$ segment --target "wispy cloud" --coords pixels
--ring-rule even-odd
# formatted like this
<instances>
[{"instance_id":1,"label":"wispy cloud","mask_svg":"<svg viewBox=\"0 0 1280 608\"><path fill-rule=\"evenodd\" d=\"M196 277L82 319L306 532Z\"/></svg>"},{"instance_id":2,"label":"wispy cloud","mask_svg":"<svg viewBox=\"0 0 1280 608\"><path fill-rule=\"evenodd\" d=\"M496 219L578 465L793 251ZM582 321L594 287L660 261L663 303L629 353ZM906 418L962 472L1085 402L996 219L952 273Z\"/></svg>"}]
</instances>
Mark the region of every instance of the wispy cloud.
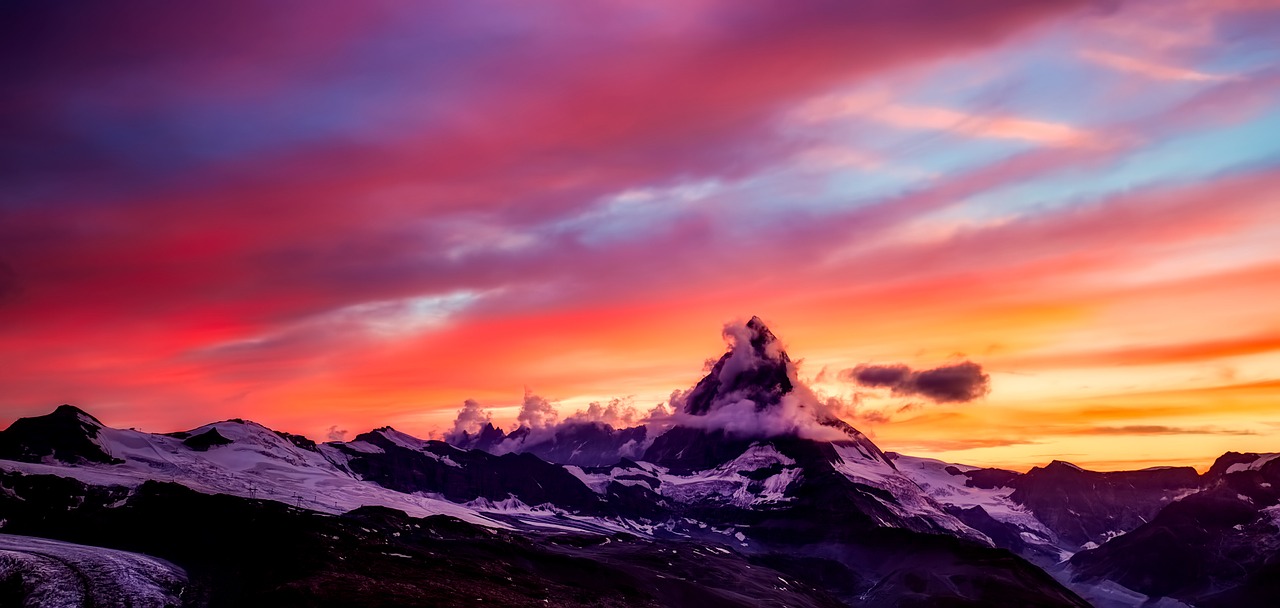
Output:
<instances>
[{"instance_id":1,"label":"wispy cloud","mask_svg":"<svg viewBox=\"0 0 1280 608\"><path fill-rule=\"evenodd\" d=\"M1037 445L1037 441L1025 439L996 437L989 438L944 439L934 440L904 440L895 448L905 450L917 450L931 452L946 452L1014 446Z\"/></svg>"},{"instance_id":2,"label":"wispy cloud","mask_svg":"<svg viewBox=\"0 0 1280 608\"><path fill-rule=\"evenodd\" d=\"M1212 427L1179 427L1159 425L1128 425L1124 426L1104 426L1073 430L1069 431L1069 434L1091 435L1238 435L1257 435L1257 431L1230 429L1224 429Z\"/></svg>"},{"instance_id":3,"label":"wispy cloud","mask_svg":"<svg viewBox=\"0 0 1280 608\"><path fill-rule=\"evenodd\" d=\"M1079 54L1083 59L1111 69L1159 80L1201 82L1229 80L1234 76L1213 74L1175 66L1166 65L1129 56L1100 50L1082 50Z\"/></svg>"},{"instance_id":4,"label":"wispy cloud","mask_svg":"<svg viewBox=\"0 0 1280 608\"><path fill-rule=\"evenodd\" d=\"M793 114L799 121L819 124L846 118L861 118L903 129L939 131L977 138L1016 140L1051 146L1098 146L1100 139L1086 130L1064 123L1004 114L973 113L951 108L905 104L894 101L891 93L861 93L825 96L807 102Z\"/></svg>"}]
</instances>

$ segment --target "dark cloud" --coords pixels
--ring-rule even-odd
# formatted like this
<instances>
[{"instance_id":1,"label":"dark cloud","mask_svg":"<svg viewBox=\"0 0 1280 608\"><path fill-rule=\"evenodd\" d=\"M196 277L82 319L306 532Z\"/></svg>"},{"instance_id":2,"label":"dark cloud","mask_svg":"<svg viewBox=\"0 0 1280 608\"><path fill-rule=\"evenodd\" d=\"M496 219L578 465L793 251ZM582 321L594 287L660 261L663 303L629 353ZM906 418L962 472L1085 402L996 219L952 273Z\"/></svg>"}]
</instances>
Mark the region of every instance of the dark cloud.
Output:
<instances>
[{"instance_id":1,"label":"dark cloud","mask_svg":"<svg viewBox=\"0 0 1280 608\"><path fill-rule=\"evenodd\" d=\"M343 429L339 429L335 424L327 429L327 439L330 441L345 441L348 431Z\"/></svg>"},{"instance_id":2,"label":"dark cloud","mask_svg":"<svg viewBox=\"0 0 1280 608\"><path fill-rule=\"evenodd\" d=\"M961 363L924 370L913 370L903 364L883 365L864 364L841 372L840 377L845 380L865 387L876 388L890 388L895 396L920 396L939 403L960 403L972 401L986 395L990 390L990 378L977 363L966 361Z\"/></svg>"},{"instance_id":3,"label":"dark cloud","mask_svg":"<svg viewBox=\"0 0 1280 608\"><path fill-rule=\"evenodd\" d=\"M882 388L886 387L895 388L908 381L911 375L911 370L905 365L861 365L850 370L845 370L841 377L852 380L863 386Z\"/></svg>"}]
</instances>

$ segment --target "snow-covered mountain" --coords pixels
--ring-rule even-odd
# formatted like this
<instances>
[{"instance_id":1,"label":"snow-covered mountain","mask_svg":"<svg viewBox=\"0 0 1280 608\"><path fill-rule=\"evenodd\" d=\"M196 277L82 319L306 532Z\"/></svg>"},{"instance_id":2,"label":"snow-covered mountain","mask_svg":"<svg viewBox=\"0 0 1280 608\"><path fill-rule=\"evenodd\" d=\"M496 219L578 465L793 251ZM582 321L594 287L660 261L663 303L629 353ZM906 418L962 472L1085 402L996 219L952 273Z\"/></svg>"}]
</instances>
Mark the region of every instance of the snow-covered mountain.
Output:
<instances>
[{"instance_id":1,"label":"snow-covered mountain","mask_svg":"<svg viewBox=\"0 0 1280 608\"><path fill-rule=\"evenodd\" d=\"M529 431L505 433L489 425L446 442L422 440L384 426L345 442L319 442L237 419L164 435L110 428L77 407L61 406L49 415L18 420L0 435L0 526L7 532L49 537L78 544L147 553L177 565L165 584L186 589L180 605L323 605L323 598L344 594L348 605L450 605L418 594L423 587L377 585L363 564L377 562L407 576L420 576L420 562L440 555L452 586L470 590L497 583L501 605L587 605L589 596L627 598L622 605L761 605L760 598L778 596L778 605L914 605L1035 606L1142 605L1169 594L1180 599L1229 598L1241 606L1272 591L1265 580L1277 548L1273 459L1258 455L1227 456L1204 477L1187 468L1096 474L1059 461L1021 474L889 453L837 417L797 379L795 366L774 334L756 318L727 330L731 346L660 424L621 430L597 423L562 425L528 441ZM1133 561L1167 549L1171 529L1182 552L1248 546L1253 551L1241 575L1226 576L1211 568L1179 574L1177 586L1158 584ZM302 560L298 568L263 567L261 577L236 567L232 539L265 553ZM298 546L332 554L321 561L247 532L266 522L289 531ZM604 585L569 573L562 560L609 560ZM34 557L0 559L0 581L26 577ZM1228 522L1213 519L1225 503L1239 514ZM475 568L480 554L506 569ZM744 597L740 586L769 587Z\"/></svg>"}]
</instances>

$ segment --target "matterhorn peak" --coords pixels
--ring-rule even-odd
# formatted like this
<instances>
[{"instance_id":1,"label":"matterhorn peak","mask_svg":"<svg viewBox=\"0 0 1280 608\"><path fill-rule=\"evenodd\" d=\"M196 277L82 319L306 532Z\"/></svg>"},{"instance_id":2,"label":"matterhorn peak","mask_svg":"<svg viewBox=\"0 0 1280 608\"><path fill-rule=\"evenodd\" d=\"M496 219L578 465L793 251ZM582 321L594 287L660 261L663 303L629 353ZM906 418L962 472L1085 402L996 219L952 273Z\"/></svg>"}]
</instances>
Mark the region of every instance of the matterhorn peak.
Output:
<instances>
[{"instance_id":1,"label":"matterhorn peak","mask_svg":"<svg viewBox=\"0 0 1280 608\"><path fill-rule=\"evenodd\" d=\"M739 403L745 400L752 401L758 411L776 404L794 388L793 373L791 362L780 341L758 316L753 316L749 321L730 323L724 327L723 334L729 343L727 351L713 366L710 371L686 396L683 412L694 415L704 415L722 405Z\"/></svg>"},{"instance_id":2,"label":"matterhorn peak","mask_svg":"<svg viewBox=\"0 0 1280 608\"><path fill-rule=\"evenodd\" d=\"M658 436L646 451L643 459L680 471L704 470L737 457L749 446L760 441L779 441L792 447L806 445L820 452L827 462L840 462L842 457L836 446L847 447L863 459L894 467L874 444L855 428L838 418L839 404L822 398L798 379L796 368L783 348L781 341L758 316L747 321L725 324L723 331L727 344L726 351L699 382L680 399L673 400L678 409L670 418L671 428Z\"/></svg>"}]
</instances>

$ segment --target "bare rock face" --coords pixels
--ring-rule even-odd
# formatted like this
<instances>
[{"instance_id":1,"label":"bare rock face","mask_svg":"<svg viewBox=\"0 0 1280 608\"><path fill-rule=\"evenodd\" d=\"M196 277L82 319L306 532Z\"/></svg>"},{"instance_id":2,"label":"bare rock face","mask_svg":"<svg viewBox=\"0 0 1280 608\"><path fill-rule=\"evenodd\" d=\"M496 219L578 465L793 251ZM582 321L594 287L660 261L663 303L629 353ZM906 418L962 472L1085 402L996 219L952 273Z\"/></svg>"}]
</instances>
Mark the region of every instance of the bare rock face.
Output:
<instances>
[{"instance_id":1,"label":"bare rock face","mask_svg":"<svg viewBox=\"0 0 1280 608\"><path fill-rule=\"evenodd\" d=\"M216 428L211 428L206 431L197 435L189 436L183 440L183 444L194 450L201 451L206 451L211 448L232 443L232 441L220 434Z\"/></svg>"},{"instance_id":2,"label":"bare rock face","mask_svg":"<svg viewBox=\"0 0 1280 608\"><path fill-rule=\"evenodd\" d=\"M8 429L0 432L0 458L28 462L39 462L47 459L70 464L86 462L101 463L118 462L95 439L104 427L100 421L80 409L70 405L61 405L53 412L43 416L17 419Z\"/></svg>"}]
</instances>

